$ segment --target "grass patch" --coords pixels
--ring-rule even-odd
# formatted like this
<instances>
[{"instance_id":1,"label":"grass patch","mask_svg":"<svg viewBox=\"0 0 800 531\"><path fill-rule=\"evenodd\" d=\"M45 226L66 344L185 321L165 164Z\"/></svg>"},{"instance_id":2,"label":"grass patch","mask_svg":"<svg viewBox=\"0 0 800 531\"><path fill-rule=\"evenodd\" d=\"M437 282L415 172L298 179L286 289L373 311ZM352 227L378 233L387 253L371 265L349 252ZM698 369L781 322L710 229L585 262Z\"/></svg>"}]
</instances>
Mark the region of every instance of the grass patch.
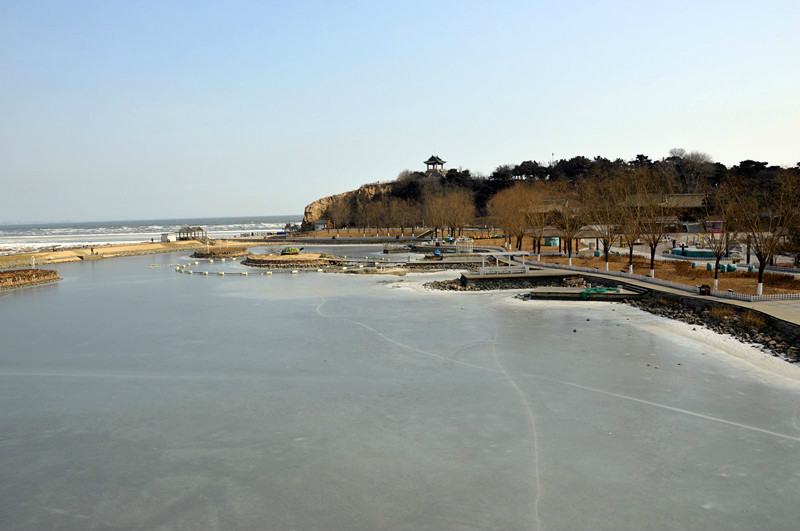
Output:
<instances>
[{"instance_id":1,"label":"grass patch","mask_svg":"<svg viewBox=\"0 0 800 531\"><path fill-rule=\"evenodd\" d=\"M751 310L749 310L741 316L741 322L742 326L755 330L760 330L766 327L767 323L766 319L760 314Z\"/></svg>"},{"instance_id":2,"label":"grass patch","mask_svg":"<svg viewBox=\"0 0 800 531\"><path fill-rule=\"evenodd\" d=\"M728 320L733 318L738 314L735 310L727 306L713 306L710 311L710 316L716 320L721 321Z\"/></svg>"}]
</instances>

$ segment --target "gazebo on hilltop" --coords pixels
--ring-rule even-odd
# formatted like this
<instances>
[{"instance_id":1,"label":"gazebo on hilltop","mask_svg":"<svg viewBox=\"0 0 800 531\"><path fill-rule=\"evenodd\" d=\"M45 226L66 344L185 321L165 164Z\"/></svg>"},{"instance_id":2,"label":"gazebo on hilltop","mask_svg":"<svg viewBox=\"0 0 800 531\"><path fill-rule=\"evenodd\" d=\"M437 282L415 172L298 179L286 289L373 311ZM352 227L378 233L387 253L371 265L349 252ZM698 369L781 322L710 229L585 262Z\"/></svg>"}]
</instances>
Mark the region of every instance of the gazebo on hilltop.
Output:
<instances>
[{"instance_id":1,"label":"gazebo on hilltop","mask_svg":"<svg viewBox=\"0 0 800 531\"><path fill-rule=\"evenodd\" d=\"M436 155L433 155L427 160L423 162L426 164L426 172L431 172L444 173L444 167L445 161Z\"/></svg>"}]
</instances>

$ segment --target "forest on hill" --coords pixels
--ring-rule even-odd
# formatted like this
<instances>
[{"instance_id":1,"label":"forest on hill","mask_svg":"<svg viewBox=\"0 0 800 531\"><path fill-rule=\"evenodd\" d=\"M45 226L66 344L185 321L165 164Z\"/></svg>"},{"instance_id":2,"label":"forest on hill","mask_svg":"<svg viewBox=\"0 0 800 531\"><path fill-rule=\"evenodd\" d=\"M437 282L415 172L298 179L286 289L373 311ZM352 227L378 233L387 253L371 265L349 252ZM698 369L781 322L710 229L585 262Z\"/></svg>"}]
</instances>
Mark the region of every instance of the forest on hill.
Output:
<instances>
[{"instance_id":1,"label":"forest on hill","mask_svg":"<svg viewBox=\"0 0 800 531\"><path fill-rule=\"evenodd\" d=\"M655 161L644 155L637 155L633 160L575 157L545 164L530 160L514 165L500 165L488 176L473 173L468 169L404 171L393 181L366 185L358 190L331 198L321 216L339 227L401 227L422 226L456 235L467 226L490 225L503 229L510 244L518 246L526 234L540 240L546 229L554 230L569 242L590 226L607 251L614 238L647 242L653 259L656 245L669 231L670 221L693 221L714 220L722 235L710 244L720 244L723 257L736 239L747 238L760 262L765 265L777 252L789 252L800 259L800 163L790 169L752 160L745 160L729 168L703 153L673 149L668 157Z\"/></svg>"}]
</instances>

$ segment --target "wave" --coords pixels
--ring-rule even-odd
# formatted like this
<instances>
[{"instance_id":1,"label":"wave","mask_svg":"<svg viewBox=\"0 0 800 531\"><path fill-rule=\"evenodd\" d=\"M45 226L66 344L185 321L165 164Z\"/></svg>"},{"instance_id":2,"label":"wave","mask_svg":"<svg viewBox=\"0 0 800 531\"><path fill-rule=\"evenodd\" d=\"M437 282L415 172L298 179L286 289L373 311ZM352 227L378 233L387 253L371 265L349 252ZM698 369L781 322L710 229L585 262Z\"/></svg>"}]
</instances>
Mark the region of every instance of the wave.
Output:
<instances>
[{"instance_id":1,"label":"wave","mask_svg":"<svg viewBox=\"0 0 800 531\"><path fill-rule=\"evenodd\" d=\"M261 217L215 218L197 218L182 220L146 220L130 221L0 225L0 254L36 250L57 247L78 247L111 243L128 243L159 240L162 233L176 232L183 226L200 226L212 237L216 238L249 235L262 235L283 230L288 223L294 224L302 222L302 216L263 216Z\"/></svg>"}]
</instances>

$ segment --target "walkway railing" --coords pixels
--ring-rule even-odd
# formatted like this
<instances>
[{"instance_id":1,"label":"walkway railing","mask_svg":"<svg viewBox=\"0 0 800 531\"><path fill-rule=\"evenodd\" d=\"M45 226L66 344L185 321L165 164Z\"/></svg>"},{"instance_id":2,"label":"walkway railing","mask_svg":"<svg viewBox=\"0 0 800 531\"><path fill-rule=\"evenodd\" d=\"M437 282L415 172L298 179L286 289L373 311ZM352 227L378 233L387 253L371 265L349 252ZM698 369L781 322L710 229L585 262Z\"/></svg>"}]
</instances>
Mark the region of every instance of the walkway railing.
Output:
<instances>
[{"instance_id":1,"label":"walkway railing","mask_svg":"<svg viewBox=\"0 0 800 531\"><path fill-rule=\"evenodd\" d=\"M577 271L588 273L600 274L617 277L625 279L631 279L672 288L688 292L697 294L699 291L698 287L650 277L648 276L608 270L608 271L597 268L590 268L578 266L573 266L540 262L533 262L534 265L549 268L553 268Z\"/></svg>"},{"instance_id":2,"label":"walkway railing","mask_svg":"<svg viewBox=\"0 0 800 531\"><path fill-rule=\"evenodd\" d=\"M597 268L591 268L539 262L532 262L532 265L548 268L553 268L599 274L628 279L634 279L642 282L659 285L696 294L699 294L699 287L687 285L665 280L654 278L648 276L615 271L608 271ZM711 295L717 297L744 301L749 302L783 300L800 300L800 293L773 294L761 295L751 295L738 293L730 291L711 290Z\"/></svg>"},{"instance_id":3,"label":"walkway railing","mask_svg":"<svg viewBox=\"0 0 800 531\"><path fill-rule=\"evenodd\" d=\"M478 268L478 273L481 275L489 275L524 274L528 272L528 266L484 266Z\"/></svg>"},{"instance_id":4,"label":"walkway railing","mask_svg":"<svg viewBox=\"0 0 800 531\"><path fill-rule=\"evenodd\" d=\"M800 273L800 268L789 267L785 266L767 266L765 269L772 272L795 273Z\"/></svg>"}]
</instances>

